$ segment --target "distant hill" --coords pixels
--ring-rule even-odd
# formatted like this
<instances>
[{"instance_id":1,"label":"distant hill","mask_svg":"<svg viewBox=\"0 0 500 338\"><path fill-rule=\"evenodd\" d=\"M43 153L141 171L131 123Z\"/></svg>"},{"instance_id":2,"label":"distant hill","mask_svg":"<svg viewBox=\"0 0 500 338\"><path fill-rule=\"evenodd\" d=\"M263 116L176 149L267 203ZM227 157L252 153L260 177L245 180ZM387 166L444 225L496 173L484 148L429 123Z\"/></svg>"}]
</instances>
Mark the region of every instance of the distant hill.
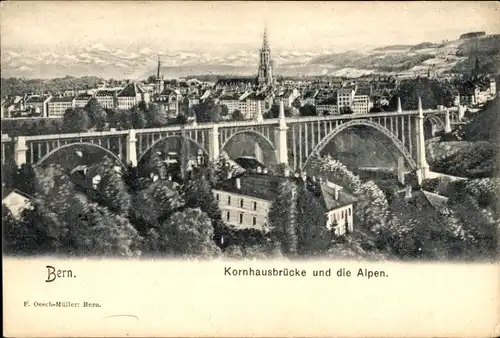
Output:
<instances>
[{"instance_id":1,"label":"distant hill","mask_svg":"<svg viewBox=\"0 0 500 338\"><path fill-rule=\"evenodd\" d=\"M487 103L480 112L476 113L472 121L463 127L463 138L470 141L488 141L491 143L500 145L500 99L497 95L495 99Z\"/></svg>"},{"instance_id":2,"label":"distant hill","mask_svg":"<svg viewBox=\"0 0 500 338\"><path fill-rule=\"evenodd\" d=\"M459 39L461 40L473 38L481 37L486 35L487 34L483 31L479 32L471 32L460 35L460 37Z\"/></svg>"},{"instance_id":3,"label":"distant hill","mask_svg":"<svg viewBox=\"0 0 500 338\"><path fill-rule=\"evenodd\" d=\"M430 68L435 74L471 72L478 60L482 71L486 73L500 74L500 35L488 35L484 32L470 32L461 35L457 40L437 42L427 41L413 45L406 44L382 46L369 50L357 50L341 52L273 51L276 76L297 76L312 75L354 77L375 73L393 75L405 75L409 77L426 74ZM195 74L248 76L257 74L258 49L235 50L231 52L201 52L193 50L181 52L157 51L148 50L134 51L115 50L108 46L81 46L85 52L65 55L48 52L41 55L32 55L27 52L2 50L2 75L7 77L44 78L62 77L69 74L73 76L85 76L92 75L106 78L143 80L155 74L157 61L156 53L162 54L163 74L167 77L183 77Z\"/></svg>"}]
</instances>

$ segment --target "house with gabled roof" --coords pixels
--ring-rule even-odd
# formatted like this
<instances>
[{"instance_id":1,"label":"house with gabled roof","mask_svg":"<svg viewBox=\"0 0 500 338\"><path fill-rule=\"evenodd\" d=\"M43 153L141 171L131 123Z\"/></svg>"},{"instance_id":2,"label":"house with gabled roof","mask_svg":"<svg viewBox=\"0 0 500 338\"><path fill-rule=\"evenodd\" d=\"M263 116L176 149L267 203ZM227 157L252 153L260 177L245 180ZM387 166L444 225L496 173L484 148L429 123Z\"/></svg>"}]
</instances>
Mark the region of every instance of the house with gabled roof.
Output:
<instances>
[{"instance_id":1,"label":"house with gabled roof","mask_svg":"<svg viewBox=\"0 0 500 338\"><path fill-rule=\"evenodd\" d=\"M12 189L3 192L2 200L2 204L6 206L10 210L12 214L15 218L19 218L24 210L30 208L33 197L30 195L20 190L16 189Z\"/></svg>"},{"instance_id":2,"label":"house with gabled roof","mask_svg":"<svg viewBox=\"0 0 500 338\"><path fill-rule=\"evenodd\" d=\"M308 178L304 175L299 177L290 177L286 172L284 176L269 175L266 169L262 170L259 166L255 172L245 172L237 176L218 182L212 191L220 208L224 222L239 229L256 229L264 232L268 232L268 214L276 195L274 187L287 181L291 181L295 184L306 184L307 189L313 192L325 211L326 227L333 231L335 235L340 236L353 231L353 208L356 201L355 197L344 191L342 187L329 181L312 178Z\"/></svg>"},{"instance_id":3,"label":"house with gabled roof","mask_svg":"<svg viewBox=\"0 0 500 338\"><path fill-rule=\"evenodd\" d=\"M117 98L117 109L130 109L138 104L142 101L149 104L150 98L149 93L136 82L131 82L120 92L118 93Z\"/></svg>"}]
</instances>

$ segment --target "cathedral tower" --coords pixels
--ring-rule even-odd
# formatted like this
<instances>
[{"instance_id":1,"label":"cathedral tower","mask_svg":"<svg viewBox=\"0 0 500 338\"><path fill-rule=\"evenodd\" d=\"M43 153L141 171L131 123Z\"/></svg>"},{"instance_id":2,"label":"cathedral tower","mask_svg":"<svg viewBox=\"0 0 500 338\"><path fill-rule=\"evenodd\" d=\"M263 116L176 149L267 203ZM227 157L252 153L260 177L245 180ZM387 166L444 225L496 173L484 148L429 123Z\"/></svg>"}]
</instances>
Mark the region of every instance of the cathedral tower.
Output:
<instances>
[{"instance_id":1,"label":"cathedral tower","mask_svg":"<svg viewBox=\"0 0 500 338\"><path fill-rule=\"evenodd\" d=\"M260 50L259 64L258 75L258 83L261 84L269 85L273 84L273 62L271 59L271 49L270 51L267 35L267 28L265 28L263 38L263 42L262 47Z\"/></svg>"},{"instance_id":2,"label":"cathedral tower","mask_svg":"<svg viewBox=\"0 0 500 338\"><path fill-rule=\"evenodd\" d=\"M156 84L155 88L156 94L160 94L163 92L164 86L164 79L161 70L161 62L159 56L158 57L158 62L156 78Z\"/></svg>"}]
</instances>

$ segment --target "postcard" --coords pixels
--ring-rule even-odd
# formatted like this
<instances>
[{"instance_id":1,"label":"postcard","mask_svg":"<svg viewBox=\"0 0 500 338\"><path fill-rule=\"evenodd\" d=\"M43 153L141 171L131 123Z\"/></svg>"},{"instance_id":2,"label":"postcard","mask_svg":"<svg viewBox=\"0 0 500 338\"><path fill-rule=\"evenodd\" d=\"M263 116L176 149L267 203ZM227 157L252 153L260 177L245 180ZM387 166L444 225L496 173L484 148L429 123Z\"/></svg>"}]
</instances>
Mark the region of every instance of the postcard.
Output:
<instances>
[{"instance_id":1,"label":"postcard","mask_svg":"<svg viewBox=\"0 0 500 338\"><path fill-rule=\"evenodd\" d=\"M500 104L496 80L500 80L500 5L495 2L412 2L92 1L9 1L1 3L1 132L4 335L10 337L186 337L197 336L224 337L492 337L500 335L500 267L499 262L500 196Z\"/></svg>"}]
</instances>

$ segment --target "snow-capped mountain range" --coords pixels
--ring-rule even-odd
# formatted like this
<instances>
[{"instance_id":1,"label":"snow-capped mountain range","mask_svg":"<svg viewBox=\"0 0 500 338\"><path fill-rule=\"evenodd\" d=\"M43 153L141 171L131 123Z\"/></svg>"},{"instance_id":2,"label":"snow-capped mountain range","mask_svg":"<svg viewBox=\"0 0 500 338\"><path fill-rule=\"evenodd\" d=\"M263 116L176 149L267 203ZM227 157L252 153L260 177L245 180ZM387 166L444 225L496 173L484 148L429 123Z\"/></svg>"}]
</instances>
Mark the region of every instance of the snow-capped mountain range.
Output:
<instances>
[{"instance_id":1,"label":"snow-capped mountain range","mask_svg":"<svg viewBox=\"0 0 500 338\"><path fill-rule=\"evenodd\" d=\"M146 45L133 50L114 48L99 43L65 52L47 51L33 51L3 48L1 52L1 63L2 77L50 78L70 76L89 76L93 75L105 78L130 79L143 79L155 74L158 55L162 61L163 73L166 78L190 75L211 74L250 75L256 74L258 61L258 49L244 49L228 52L206 52L154 50ZM455 55L463 40L442 43L424 43L417 45L402 45L373 48L363 50L343 51L326 50L318 52L284 51L272 51L276 74L288 76L297 75L330 75L355 77L376 72L420 71L432 67L439 70L447 70L465 58Z\"/></svg>"}]
</instances>

